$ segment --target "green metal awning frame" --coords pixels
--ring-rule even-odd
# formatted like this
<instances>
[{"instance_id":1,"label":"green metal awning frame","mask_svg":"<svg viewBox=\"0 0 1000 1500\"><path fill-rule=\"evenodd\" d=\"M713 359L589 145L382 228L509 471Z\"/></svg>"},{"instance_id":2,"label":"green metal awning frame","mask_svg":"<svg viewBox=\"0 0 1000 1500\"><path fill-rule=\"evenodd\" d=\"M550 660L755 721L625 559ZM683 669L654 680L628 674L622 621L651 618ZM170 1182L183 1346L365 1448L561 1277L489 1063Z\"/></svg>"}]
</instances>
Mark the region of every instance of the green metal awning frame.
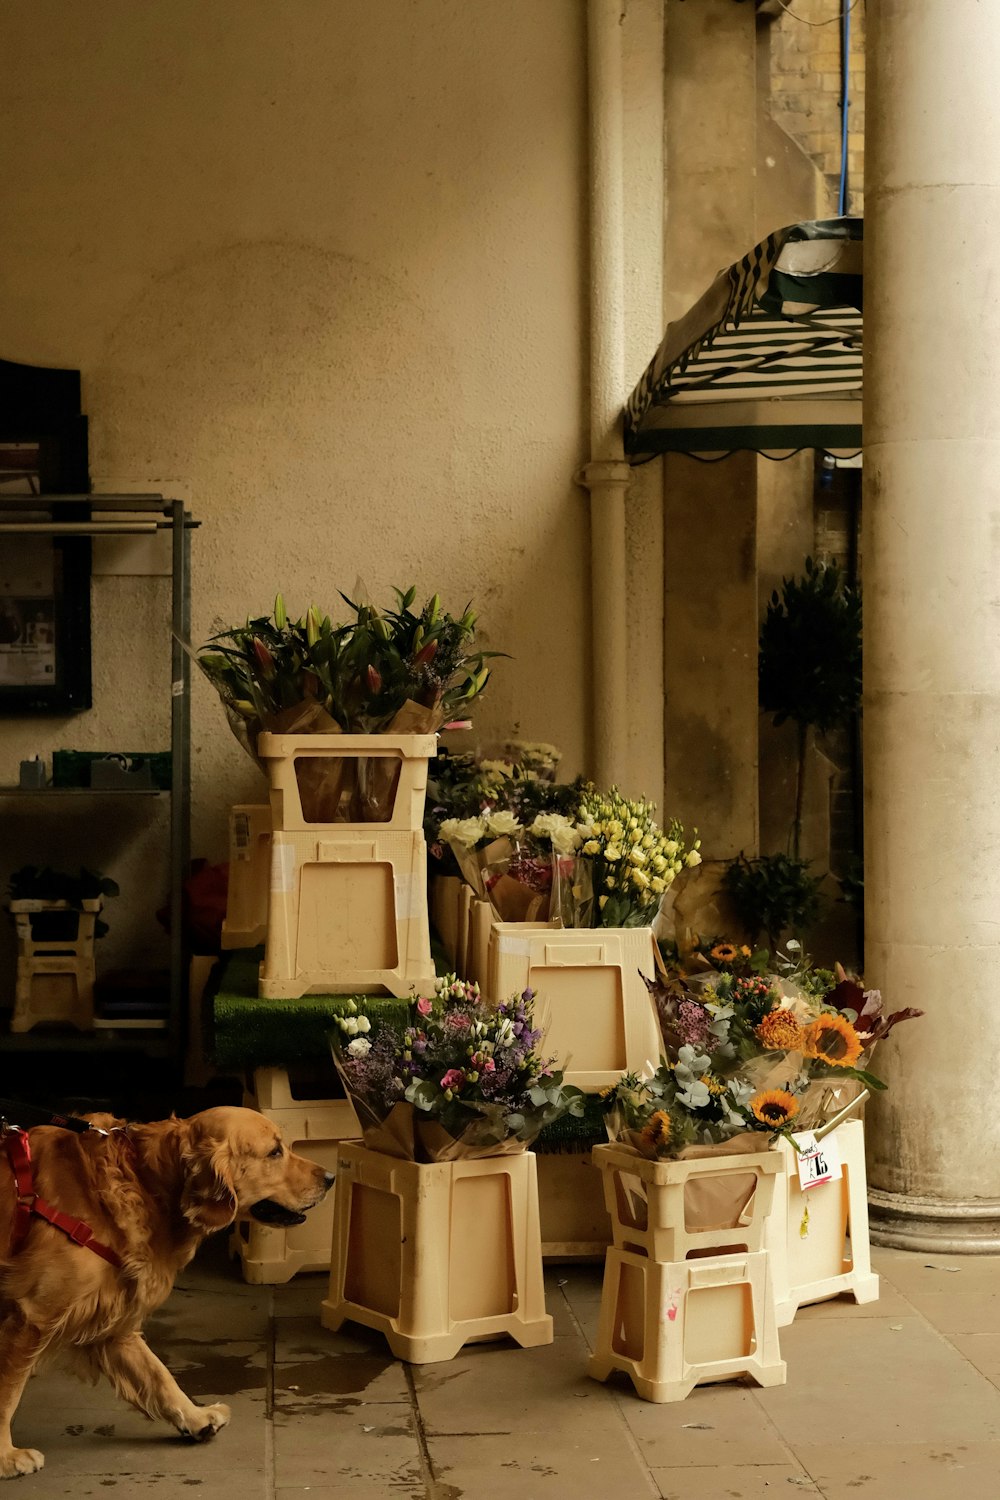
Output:
<instances>
[{"instance_id":1,"label":"green metal awning frame","mask_svg":"<svg viewBox=\"0 0 1000 1500\"><path fill-rule=\"evenodd\" d=\"M862 370L863 220L856 217L798 223L777 231L719 276L689 312L672 324L625 407L625 454L633 465L670 451L715 459L737 450L752 450L777 459L809 447L844 456L859 453L862 439Z\"/></svg>"}]
</instances>

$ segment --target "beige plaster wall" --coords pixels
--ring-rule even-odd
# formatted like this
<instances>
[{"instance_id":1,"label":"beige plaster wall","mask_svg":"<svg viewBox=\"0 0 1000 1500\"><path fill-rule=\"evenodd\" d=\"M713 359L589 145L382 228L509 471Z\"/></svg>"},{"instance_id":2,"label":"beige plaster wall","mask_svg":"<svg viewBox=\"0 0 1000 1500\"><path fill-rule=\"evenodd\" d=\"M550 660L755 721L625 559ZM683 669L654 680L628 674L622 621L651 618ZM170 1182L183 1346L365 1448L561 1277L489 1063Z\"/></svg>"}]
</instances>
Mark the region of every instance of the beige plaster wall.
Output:
<instances>
[{"instance_id":1,"label":"beige plaster wall","mask_svg":"<svg viewBox=\"0 0 1000 1500\"><path fill-rule=\"evenodd\" d=\"M585 497L570 478L585 456L585 10L574 0L506 0L500 5L451 0L211 0L144 6L129 0L12 0L2 20L0 119L6 229L1 248L0 353L10 359L81 367L97 488L164 488L183 494L204 524L194 543L194 634L268 606L279 585L295 609L363 584L377 600L410 581L461 608L472 595L481 611L483 644L508 650L476 722L483 737L515 729L563 745L570 774L585 764L589 635ZM165 624L166 590L150 605L135 582L96 581L95 710L74 720L5 722L0 730L0 781L11 781L20 755L59 746L163 746L166 736L164 656L131 649L136 631L154 638ZM226 808L259 785L202 682L194 696L194 851L222 855Z\"/></svg>"}]
</instances>

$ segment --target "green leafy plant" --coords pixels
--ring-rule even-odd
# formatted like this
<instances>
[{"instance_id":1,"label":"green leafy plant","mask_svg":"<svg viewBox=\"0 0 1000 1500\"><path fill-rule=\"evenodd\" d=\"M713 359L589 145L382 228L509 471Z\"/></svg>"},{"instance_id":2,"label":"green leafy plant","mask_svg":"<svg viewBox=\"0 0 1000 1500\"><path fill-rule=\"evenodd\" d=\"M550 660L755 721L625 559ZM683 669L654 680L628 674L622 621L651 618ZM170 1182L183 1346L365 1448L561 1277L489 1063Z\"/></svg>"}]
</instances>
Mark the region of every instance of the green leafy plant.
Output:
<instances>
[{"instance_id":1,"label":"green leafy plant","mask_svg":"<svg viewBox=\"0 0 1000 1500\"><path fill-rule=\"evenodd\" d=\"M749 860L742 854L728 865L724 877L724 885L734 904L741 921L754 944L762 932L766 934L770 951L776 951L782 933L789 929L803 933L816 922L820 911L820 878L809 873L809 862L782 853Z\"/></svg>"},{"instance_id":2,"label":"green leafy plant","mask_svg":"<svg viewBox=\"0 0 1000 1500\"><path fill-rule=\"evenodd\" d=\"M864 871L862 859L854 855L848 863L844 873L835 877L841 891L840 900L857 912L864 912Z\"/></svg>"},{"instance_id":3,"label":"green leafy plant","mask_svg":"<svg viewBox=\"0 0 1000 1500\"><path fill-rule=\"evenodd\" d=\"M781 592L773 591L759 634L758 693L760 707L773 715L776 727L791 719L798 728L798 749L796 795L791 852L796 859L800 856L805 772L810 730L826 731L849 720L859 707L862 683L862 646L861 601L859 592L848 584L838 564L805 558L805 575L799 579L783 578Z\"/></svg>"}]
</instances>

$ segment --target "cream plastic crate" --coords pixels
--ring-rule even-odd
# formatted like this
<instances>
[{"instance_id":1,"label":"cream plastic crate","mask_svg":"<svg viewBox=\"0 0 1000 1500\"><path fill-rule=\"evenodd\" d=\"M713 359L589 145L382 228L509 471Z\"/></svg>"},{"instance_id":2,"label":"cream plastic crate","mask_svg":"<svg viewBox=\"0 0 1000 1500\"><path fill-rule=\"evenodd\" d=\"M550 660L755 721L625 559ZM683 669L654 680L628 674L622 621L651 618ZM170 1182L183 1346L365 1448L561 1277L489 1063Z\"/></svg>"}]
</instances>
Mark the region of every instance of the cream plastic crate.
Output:
<instances>
[{"instance_id":1,"label":"cream plastic crate","mask_svg":"<svg viewBox=\"0 0 1000 1500\"><path fill-rule=\"evenodd\" d=\"M222 949L253 948L264 943L267 933L272 831L270 806L264 805L236 805L230 810L229 829L229 865L227 909L222 928Z\"/></svg>"},{"instance_id":2,"label":"cream plastic crate","mask_svg":"<svg viewBox=\"0 0 1000 1500\"><path fill-rule=\"evenodd\" d=\"M718 1254L729 1250L762 1251L765 1241L765 1230L783 1168L783 1160L775 1151L711 1156L690 1160L648 1160L629 1147L612 1143L595 1145L592 1158L602 1172L606 1206L611 1219L614 1247L644 1255L661 1262L683 1261L694 1255Z\"/></svg>"},{"instance_id":3,"label":"cream plastic crate","mask_svg":"<svg viewBox=\"0 0 1000 1500\"><path fill-rule=\"evenodd\" d=\"M371 829L318 834L275 832L273 836L268 933L259 991L263 998L290 999L313 994L383 993L402 997L433 982L426 884L426 846L422 833L383 832Z\"/></svg>"},{"instance_id":4,"label":"cream plastic crate","mask_svg":"<svg viewBox=\"0 0 1000 1500\"><path fill-rule=\"evenodd\" d=\"M379 828L408 832L422 831L429 760L437 753L437 735L351 735L345 734L281 735L265 733L258 736L257 752L268 773L273 830L314 832L318 829ZM360 775L375 762L379 762L377 776L397 778L387 817L375 820L353 821L349 818L307 819L304 812L297 766L309 765L305 777L317 774L316 767L331 778L331 786L335 788L338 765L345 774ZM335 790L327 800L336 801Z\"/></svg>"},{"instance_id":5,"label":"cream plastic crate","mask_svg":"<svg viewBox=\"0 0 1000 1500\"><path fill-rule=\"evenodd\" d=\"M586 1090L597 1091L615 1083L626 1070L640 1072L657 1063L660 1052L659 1029L651 1000L639 971L652 978L655 969L652 929L562 929L546 924L495 924L491 936L488 991L500 1000L529 987L537 991L549 1017L544 1047L557 1057L570 1059L565 1081Z\"/></svg>"},{"instance_id":6,"label":"cream plastic crate","mask_svg":"<svg viewBox=\"0 0 1000 1500\"><path fill-rule=\"evenodd\" d=\"M18 947L14 1008L9 1029L14 1033L28 1032L38 1024L57 1023L87 1030L93 1029L95 971L94 936L96 919L103 905L101 898L83 900L81 912L62 901L14 900L8 904L14 918ZM32 918L50 914L76 919L74 935L67 938L39 938Z\"/></svg>"},{"instance_id":7,"label":"cream plastic crate","mask_svg":"<svg viewBox=\"0 0 1000 1500\"><path fill-rule=\"evenodd\" d=\"M855 1120L843 1124L834 1132L843 1165L843 1178L801 1191L793 1147L781 1140L776 1148L784 1167L783 1179L778 1181L774 1210L767 1223L765 1243L771 1255L778 1325L783 1327L792 1322L799 1307L848 1293L860 1304L879 1300L879 1277L871 1269L863 1121Z\"/></svg>"},{"instance_id":8,"label":"cream plastic crate","mask_svg":"<svg viewBox=\"0 0 1000 1500\"><path fill-rule=\"evenodd\" d=\"M610 1222L604 1200L602 1174L593 1164L591 1151L583 1152L536 1152L540 1221L543 1258L547 1260L603 1260L612 1238Z\"/></svg>"},{"instance_id":9,"label":"cream plastic crate","mask_svg":"<svg viewBox=\"0 0 1000 1500\"><path fill-rule=\"evenodd\" d=\"M293 1093L288 1068L271 1066L254 1068L252 1076L252 1088L245 1093L245 1101L249 1107L259 1110L284 1128L286 1115L306 1116L303 1139L315 1134L321 1137L359 1138L361 1133L353 1106L347 1098L308 1098Z\"/></svg>"},{"instance_id":10,"label":"cream plastic crate","mask_svg":"<svg viewBox=\"0 0 1000 1500\"><path fill-rule=\"evenodd\" d=\"M465 973L466 981L479 983L481 994L485 997L493 995L489 987L489 956L491 935L495 920L495 914L489 901L473 897L469 910Z\"/></svg>"},{"instance_id":11,"label":"cream plastic crate","mask_svg":"<svg viewBox=\"0 0 1000 1500\"><path fill-rule=\"evenodd\" d=\"M467 978L467 969L470 927L470 911L475 898L470 887L462 881L458 895L456 952L455 953L455 973L461 978Z\"/></svg>"},{"instance_id":12,"label":"cream plastic crate","mask_svg":"<svg viewBox=\"0 0 1000 1500\"><path fill-rule=\"evenodd\" d=\"M252 1088L244 1097L245 1106L258 1109L279 1127L289 1148L335 1173L342 1141L361 1139L361 1129L351 1103L345 1099L306 1099L293 1096L287 1070L280 1068L259 1068L254 1070ZM320 1204L307 1212L305 1224L288 1229L269 1227L248 1220L236 1226L230 1241L231 1252L240 1259L243 1278L249 1284L283 1285L297 1274L329 1270L333 1230L334 1196L332 1190Z\"/></svg>"},{"instance_id":13,"label":"cream plastic crate","mask_svg":"<svg viewBox=\"0 0 1000 1500\"><path fill-rule=\"evenodd\" d=\"M640 1398L659 1403L683 1400L696 1385L748 1375L763 1387L785 1383L787 1368L781 1359L767 1251L762 1251L666 1262L612 1247L607 1253L598 1334L588 1373L602 1382L614 1371L626 1372Z\"/></svg>"},{"instance_id":14,"label":"cream plastic crate","mask_svg":"<svg viewBox=\"0 0 1000 1500\"><path fill-rule=\"evenodd\" d=\"M460 895L463 883L459 877L438 875L433 878L431 885L431 912L432 922L450 964L454 967L457 959Z\"/></svg>"},{"instance_id":15,"label":"cream plastic crate","mask_svg":"<svg viewBox=\"0 0 1000 1500\"><path fill-rule=\"evenodd\" d=\"M451 1359L465 1343L509 1336L525 1348L553 1342L552 1319L545 1313L535 1158L530 1152L445 1163L416 1164L347 1144L341 1150L335 1197L334 1236L329 1293L320 1310L323 1326L335 1332L347 1319L382 1332L395 1356L418 1364Z\"/></svg>"}]
</instances>

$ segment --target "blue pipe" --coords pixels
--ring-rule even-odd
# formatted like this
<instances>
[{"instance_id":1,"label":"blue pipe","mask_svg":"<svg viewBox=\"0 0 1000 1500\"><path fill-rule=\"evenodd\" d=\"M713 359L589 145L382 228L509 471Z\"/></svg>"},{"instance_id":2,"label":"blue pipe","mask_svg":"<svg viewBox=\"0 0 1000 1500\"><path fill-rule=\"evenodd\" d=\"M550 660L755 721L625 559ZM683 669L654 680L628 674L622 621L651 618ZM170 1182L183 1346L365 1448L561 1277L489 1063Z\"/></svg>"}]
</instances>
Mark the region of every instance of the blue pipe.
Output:
<instances>
[{"instance_id":1,"label":"blue pipe","mask_svg":"<svg viewBox=\"0 0 1000 1500\"><path fill-rule=\"evenodd\" d=\"M842 118L842 152L838 205L839 216L845 216L847 201L849 99L851 23L850 19L852 7L851 0L842 0L843 5L841 37L842 69L842 94L841 98Z\"/></svg>"}]
</instances>

